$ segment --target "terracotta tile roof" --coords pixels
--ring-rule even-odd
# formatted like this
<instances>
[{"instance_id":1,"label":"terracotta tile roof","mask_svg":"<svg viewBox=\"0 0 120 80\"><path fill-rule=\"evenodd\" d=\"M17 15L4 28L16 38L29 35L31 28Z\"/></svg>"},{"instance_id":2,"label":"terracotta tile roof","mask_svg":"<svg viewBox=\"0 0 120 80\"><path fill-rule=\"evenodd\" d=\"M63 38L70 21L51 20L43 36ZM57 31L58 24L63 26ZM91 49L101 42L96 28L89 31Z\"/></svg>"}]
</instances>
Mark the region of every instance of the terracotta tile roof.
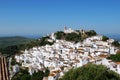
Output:
<instances>
[{"instance_id":1,"label":"terracotta tile roof","mask_svg":"<svg viewBox=\"0 0 120 80\"><path fill-rule=\"evenodd\" d=\"M76 50L85 50L83 48L79 48Z\"/></svg>"},{"instance_id":2,"label":"terracotta tile roof","mask_svg":"<svg viewBox=\"0 0 120 80\"><path fill-rule=\"evenodd\" d=\"M54 75L56 74L53 73L49 74L49 76L56 76Z\"/></svg>"},{"instance_id":3,"label":"terracotta tile roof","mask_svg":"<svg viewBox=\"0 0 120 80\"><path fill-rule=\"evenodd\" d=\"M120 62L116 62L116 64L120 64Z\"/></svg>"},{"instance_id":4,"label":"terracotta tile roof","mask_svg":"<svg viewBox=\"0 0 120 80\"><path fill-rule=\"evenodd\" d=\"M106 58L108 56L104 54L100 54L99 57Z\"/></svg>"}]
</instances>

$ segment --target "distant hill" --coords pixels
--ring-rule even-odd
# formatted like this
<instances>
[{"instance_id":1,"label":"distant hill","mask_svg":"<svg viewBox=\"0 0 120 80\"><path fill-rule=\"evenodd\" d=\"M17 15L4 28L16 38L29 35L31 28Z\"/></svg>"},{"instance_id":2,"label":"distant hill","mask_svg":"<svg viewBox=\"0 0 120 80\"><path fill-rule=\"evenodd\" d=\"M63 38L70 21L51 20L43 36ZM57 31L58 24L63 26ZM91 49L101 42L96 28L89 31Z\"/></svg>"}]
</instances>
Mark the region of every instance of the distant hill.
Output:
<instances>
[{"instance_id":1,"label":"distant hill","mask_svg":"<svg viewBox=\"0 0 120 80\"><path fill-rule=\"evenodd\" d=\"M13 37L0 37L0 48L2 48L13 45L25 44L30 42L34 40L34 39L27 38L19 36L15 36Z\"/></svg>"}]
</instances>

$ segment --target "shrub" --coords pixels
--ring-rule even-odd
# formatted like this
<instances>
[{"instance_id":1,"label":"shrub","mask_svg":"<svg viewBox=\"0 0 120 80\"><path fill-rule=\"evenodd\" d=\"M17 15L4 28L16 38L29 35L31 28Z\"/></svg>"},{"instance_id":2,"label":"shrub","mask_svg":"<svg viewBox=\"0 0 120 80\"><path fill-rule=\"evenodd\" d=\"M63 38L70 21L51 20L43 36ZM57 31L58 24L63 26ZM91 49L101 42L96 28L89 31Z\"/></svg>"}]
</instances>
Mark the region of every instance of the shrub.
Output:
<instances>
[{"instance_id":1,"label":"shrub","mask_svg":"<svg viewBox=\"0 0 120 80\"><path fill-rule=\"evenodd\" d=\"M106 67L102 65L88 64L84 66L79 68L69 70L69 71L65 73L65 74L62 78L61 80L120 80L120 75L112 71L107 69Z\"/></svg>"},{"instance_id":2,"label":"shrub","mask_svg":"<svg viewBox=\"0 0 120 80\"><path fill-rule=\"evenodd\" d=\"M107 41L109 38L107 36L103 36L102 39L102 41Z\"/></svg>"}]
</instances>

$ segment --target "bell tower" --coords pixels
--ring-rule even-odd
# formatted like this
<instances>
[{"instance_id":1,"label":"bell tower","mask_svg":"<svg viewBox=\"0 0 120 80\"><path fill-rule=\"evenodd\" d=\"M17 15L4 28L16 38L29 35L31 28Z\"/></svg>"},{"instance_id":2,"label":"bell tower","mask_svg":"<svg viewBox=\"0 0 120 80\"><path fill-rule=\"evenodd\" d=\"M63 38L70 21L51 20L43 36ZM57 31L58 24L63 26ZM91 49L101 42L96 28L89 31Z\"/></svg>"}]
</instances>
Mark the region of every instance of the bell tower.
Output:
<instances>
[{"instance_id":1,"label":"bell tower","mask_svg":"<svg viewBox=\"0 0 120 80\"><path fill-rule=\"evenodd\" d=\"M64 32L66 32L67 28L68 27L64 26Z\"/></svg>"}]
</instances>

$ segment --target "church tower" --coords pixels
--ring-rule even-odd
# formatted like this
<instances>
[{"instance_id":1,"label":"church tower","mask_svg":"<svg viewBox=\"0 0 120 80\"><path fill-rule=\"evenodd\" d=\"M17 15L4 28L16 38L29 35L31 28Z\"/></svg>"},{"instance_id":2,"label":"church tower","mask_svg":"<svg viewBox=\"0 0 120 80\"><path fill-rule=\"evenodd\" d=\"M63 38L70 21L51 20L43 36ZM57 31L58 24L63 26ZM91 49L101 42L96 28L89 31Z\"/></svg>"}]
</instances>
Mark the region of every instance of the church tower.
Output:
<instances>
[{"instance_id":1,"label":"church tower","mask_svg":"<svg viewBox=\"0 0 120 80\"><path fill-rule=\"evenodd\" d=\"M65 25L64 27L64 32L66 32L67 31L67 27Z\"/></svg>"}]
</instances>

